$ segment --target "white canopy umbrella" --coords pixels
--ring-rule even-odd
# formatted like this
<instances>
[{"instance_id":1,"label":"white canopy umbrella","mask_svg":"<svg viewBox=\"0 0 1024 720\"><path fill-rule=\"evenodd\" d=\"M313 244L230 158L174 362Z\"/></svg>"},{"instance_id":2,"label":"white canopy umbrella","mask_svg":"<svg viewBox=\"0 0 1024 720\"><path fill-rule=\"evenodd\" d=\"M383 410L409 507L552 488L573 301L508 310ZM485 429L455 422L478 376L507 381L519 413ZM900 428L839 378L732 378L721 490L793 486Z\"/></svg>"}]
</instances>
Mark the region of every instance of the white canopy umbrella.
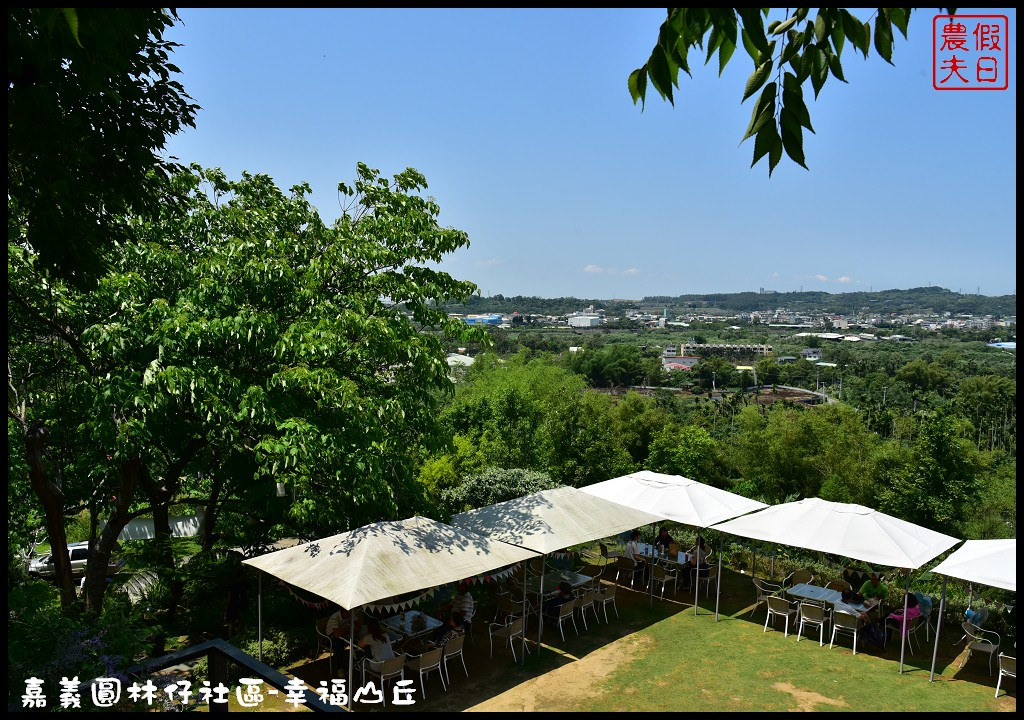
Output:
<instances>
[{"instance_id":1,"label":"white canopy umbrella","mask_svg":"<svg viewBox=\"0 0 1024 720\"><path fill-rule=\"evenodd\" d=\"M570 487L559 487L455 515L452 519L453 525L491 538L546 554L574 545L594 540L658 521L660 516L598 497ZM541 641L542 620L538 620L538 649ZM544 571L542 567L541 585L543 589Z\"/></svg>"},{"instance_id":2,"label":"white canopy umbrella","mask_svg":"<svg viewBox=\"0 0 1024 720\"><path fill-rule=\"evenodd\" d=\"M931 571L935 573L993 587L1016 591L1016 539L997 539L995 540L968 540ZM944 576L937 625L930 680L934 680L938 643L943 616L946 590L946 580Z\"/></svg>"},{"instance_id":3,"label":"white canopy umbrella","mask_svg":"<svg viewBox=\"0 0 1024 720\"><path fill-rule=\"evenodd\" d=\"M714 529L745 537L838 555L878 565L910 569L915 569L957 544L960 540L899 519L861 505L826 501L819 498L807 498L799 501L773 506L758 512L715 525ZM905 636L901 634L900 673L903 669ZM905 590L909 591L909 572ZM905 594L904 615L907 602Z\"/></svg>"},{"instance_id":4,"label":"white canopy umbrella","mask_svg":"<svg viewBox=\"0 0 1024 720\"><path fill-rule=\"evenodd\" d=\"M717 523L767 507L766 504L678 475L670 475L644 470L581 488L583 492L657 515L661 518L698 528L705 528ZM719 567L719 587L716 593L716 620L718 615L718 593L720 593L721 567ZM700 583L694 583L694 611L697 612L697 587ZM721 564L721 549L718 557Z\"/></svg>"},{"instance_id":5,"label":"white canopy umbrella","mask_svg":"<svg viewBox=\"0 0 1024 720\"><path fill-rule=\"evenodd\" d=\"M373 602L459 580L536 556L535 552L422 517L414 517L403 521L378 522L357 529L245 560L247 564L351 610ZM354 639L354 612L350 617L349 688L352 688L352 646ZM261 594L258 637L262 638Z\"/></svg>"}]
</instances>

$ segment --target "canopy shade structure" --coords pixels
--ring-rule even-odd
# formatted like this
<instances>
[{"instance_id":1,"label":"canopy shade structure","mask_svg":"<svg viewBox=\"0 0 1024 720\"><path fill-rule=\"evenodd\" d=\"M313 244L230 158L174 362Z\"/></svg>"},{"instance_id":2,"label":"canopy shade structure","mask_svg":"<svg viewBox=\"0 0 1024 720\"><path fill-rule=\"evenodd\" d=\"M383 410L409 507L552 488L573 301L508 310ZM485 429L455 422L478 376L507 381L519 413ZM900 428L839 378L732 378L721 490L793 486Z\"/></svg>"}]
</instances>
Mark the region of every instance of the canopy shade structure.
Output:
<instances>
[{"instance_id":1,"label":"canopy shade structure","mask_svg":"<svg viewBox=\"0 0 1024 720\"><path fill-rule=\"evenodd\" d=\"M358 529L243 561L286 582L350 609L387 598L459 580L534 557L537 553L422 517L414 517L403 521L377 522Z\"/></svg>"},{"instance_id":2,"label":"canopy shade structure","mask_svg":"<svg viewBox=\"0 0 1024 720\"><path fill-rule=\"evenodd\" d=\"M583 492L657 515L659 518L701 528L765 508L766 504L677 475L670 475L644 470L582 488Z\"/></svg>"},{"instance_id":3,"label":"canopy shade structure","mask_svg":"<svg viewBox=\"0 0 1024 720\"><path fill-rule=\"evenodd\" d=\"M860 505L825 501L819 498L807 498L799 501L773 506L752 514L715 525L713 529L743 537L829 553L882 566L915 569L957 544L960 540L899 519Z\"/></svg>"},{"instance_id":4,"label":"canopy shade structure","mask_svg":"<svg viewBox=\"0 0 1024 720\"><path fill-rule=\"evenodd\" d=\"M569 487L563 487L543 491L519 498L455 515L451 522L457 527L545 554L658 521L661 516L633 508Z\"/></svg>"},{"instance_id":5,"label":"canopy shade structure","mask_svg":"<svg viewBox=\"0 0 1024 720\"><path fill-rule=\"evenodd\" d=\"M1015 592L1016 539L1000 539L998 540L970 540L935 567L932 572L992 587L1001 588Z\"/></svg>"}]
</instances>

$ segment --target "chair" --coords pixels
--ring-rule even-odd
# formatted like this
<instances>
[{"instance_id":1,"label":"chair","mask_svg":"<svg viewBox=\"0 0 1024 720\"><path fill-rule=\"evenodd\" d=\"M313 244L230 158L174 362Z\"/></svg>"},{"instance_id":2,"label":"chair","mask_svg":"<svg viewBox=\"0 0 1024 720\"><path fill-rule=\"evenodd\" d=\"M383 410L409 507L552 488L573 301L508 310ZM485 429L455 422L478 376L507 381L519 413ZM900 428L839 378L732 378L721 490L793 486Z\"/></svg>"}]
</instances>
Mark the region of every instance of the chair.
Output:
<instances>
[{"instance_id":1,"label":"chair","mask_svg":"<svg viewBox=\"0 0 1024 720\"><path fill-rule=\"evenodd\" d=\"M420 655L410 655L406 657L405 668L418 672L422 693L425 700L426 698L424 676L429 674L432 670L437 670L440 676L443 689L447 691L445 681L444 672L441 667L442 663L442 648L436 648L427 651Z\"/></svg>"},{"instance_id":2,"label":"chair","mask_svg":"<svg viewBox=\"0 0 1024 720\"><path fill-rule=\"evenodd\" d=\"M512 619L523 616L523 605L520 594L518 599L513 596L500 595L496 597L496 611L494 622L503 625ZM529 601L527 601L526 608L527 613L531 611L531 607Z\"/></svg>"},{"instance_id":3,"label":"chair","mask_svg":"<svg viewBox=\"0 0 1024 720\"><path fill-rule=\"evenodd\" d=\"M968 640L967 647L967 655L960 665L961 669L974 651L987 653L989 657L989 673L991 676L992 670L992 658L997 653L1000 646L1001 639L998 633L990 630L984 630L975 626L969 622L963 621L962 627ZM991 640L988 636L995 636L995 641Z\"/></svg>"},{"instance_id":4,"label":"chair","mask_svg":"<svg viewBox=\"0 0 1024 720\"><path fill-rule=\"evenodd\" d=\"M709 570L698 575L698 583L705 583L705 593L706 599L709 595L711 585L717 580L718 574L718 570L717 566L712 566Z\"/></svg>"},{"instance_id":5,"label":"chair","mask_svg":"<svg viewBox=\"0 0 1024 720\"><path fill-rule=\"evenodd\" d=\"M819 628L819 647L823 646L823 640L824 626L826 621L824 608L818 605L803 602L799 604L799 612L800 620L797 641L799 642L805 624L812 625L817 625Z\"/></svg>"},{"instance_id":6,"label":"chair","mask_svg":"<svg viewBox=\"0 0 1024 720\"><path fill-rule=\"evenodd\" d=\"M924 615L919 615L910 619L907 628L906 634L912 655L914 651L914 642L916 639L916 634L925 620ZM887 619L885 625L887 631L893 631L894 636L898 637L899 633L903 632L903 622L899 619Z\"/></svg>"},{"instance_id":7,"label":"chair","mask_svg":"<svg viewBox=\"0 0 1024 720\"><path fill-rule=\"evenodd\" d=\"M615 612L617 619L619 618L615 599L616 595L617 585L610 585L598 591L595 600L595 604L599 604L603 611L607 623L609 623L607 612L607 605L611 604Z\"/></svg>"},{"instance_id":8,"label":"chair","mask_svg":"<svg viewBox=\"0 0 1024 720\"><path fill-rule=\"evenodd\" d=\"M813 583L814 578L813 574L806 570L796 570L788 575L783 582L783 586L788 588L798 584L805 583L809 584Z\"/></svg>"},{"instance_id":9,"label":"chair","mask_svg":"<svg viewBox=\"0 0 1024 720\"><path fill-rule=\"evenodd\" d=\"M633 558L620 557L616 557L616 563L617 569L615 582L618 584L621 575L626 574L630 577L630 585L632 588L635 584L635 580L639 570Z\"/></svg>"},{"instance_id":10,"label":"chair","mask_svg":"<svg viewBox=\"0 0 1024 720\"><path fill-rule=\"evenodd\" d=\"M756 594L756 602L750 614L752 616L761 604L767 603L768 598L776 594L782 590L782 586L759 578L752 578L752 582L755 588Z\"/></svg>"},{"instance_id":11,"label":"chair","mask_svg":"<svg viewBox=\"0 0 1024 720\"><path fill-rule=\"evenodd\" d=\"M599 543L600 554L604 558L609 561L616 558L622 557L621 551L615 550L610 551L607 545L603 543Z\"/></svg>"},{"instance_id":12,"label":"chair","mask_svg":"<svg viewBox=\"0 0 1024 720\"><path fill-rule=\"evenodd\" d=\"M830 645L831 650L833 646L837 632L840 632L852 634L853 640L853 654L856 655L857 636L862 623L860 617L837 609L832 615L832 624L833 628Z\"/></svg>"},{"instance_id":13,"label":"chair","mask_svg":"<svg viewBox=\"0 0 1024 720\"><path fill-rule=\"evenodd\" d=\"M999 674L995 693L995 697L998 697L1002 677L1005 675L1009 677L1016 678L1016 658L999 653Z\"/></svg>"},{"instance_id":14,"label":"chair","mask_svg":"<svg viewBox=\"0 0 1024 720\"><path fill-rule=\"evenodd\" d=\"M667 569L659 565L655 565L652 570L652 574L653 582L661 584L661 597L663 600L666 586L669 581L673 582L673 594L675 595L678 589L678 571Z\"/></svg>"},{"instance_id":15,"label":"chair","mask_svg":"<svg viewBox=\"0 0 1024 720\"><path fill-rule=\"evenodd\" d=\"M763 632L766 632L769 621L775 616L781 616L785 618L785 637L788 637L788 624L792 616L795 623L797 612L786 599L780 596L768 596L767 603L768 612L765 625Z\"/></svg>"},{"instance_id":16,"label":"chair","mask_svg":"<svg viewBox=\"0 0 1024 720\"><path fill-rule=\"evenodd\" d=\"M826 589L836 590L842 592L850 592L852 588L851 584L844 580L834 580L825 585Z\"/></svg>"},{"instance_id":17,"label":"chair","mask_svg":"<svg viewBox=\"0 0 1024 720\"><path fill-rule=\"evenodd\" d=\"M466 665L463 653L465 640L465 636L451 638L443 647L443 654L442 661L444 672L447 677L449 686L451 684L451 680L449 671L447 667L447 659L458 656L462 663L468 679L468 669Z\"/></svg>"},{"instance_id":18,"label":"chair","mask_svg":"<svg viewBox=\"0 0 1024 720\"><path fill-rule=\"evenodd\" d=\"M531 573L535 575L540 575L544 568L545 560L541 557L534 557L528 561L528 568Z\"/></svg>"},{"instance_id":19,"label":"chair","mask_svg":"<svg viewBox=\"0 0 1024 720\"><path fill-rule=\"evenodd\" d=\"M586 620L585 611L589 608L593 613L595 617L595 622L598 622L598 617L596 607L597 590L588 587L576 601L576 609L579 611L585 627L585 631L589 629Z\"/></svg>"},{"instance_id":20,"label":"chair","mask_svg":"<svg viewBox=\"0 0 1024 720\"><path fill-rule=\"evenodd\" d=\"M505 640L511 649L515 661L516 659L514 650L513 639L519 638L522 643L525 652L529 653L525 640L524 633L524 626L525 622L523 617L517 617L507 624L489 623L490 656L493 657L493 642L495 638Z\"/></svg>"},{"instance_id":21,"label":"chair","mask_svg":"<svg viewBox=\"0 0 1024 720\"><path fill-rule=\"evenodd\" d=\"M406 656L402 653L393 659L375 663L369 658L364 658L362 664L362 676L364 686L366 682L366 675L368 674L377 676L381 682L381 690L383 695L384 682L395 677L399 677L404 680L404 671L406 660ZM376 669L372 666L376 664Z\"/></svg>"},{"instance_id":22,"label":"chair","mask_svg":"<svg viewBox=\"0 0 1024 720\"><path fill-rule=\"evenodd\" d=\"M576 602L575 598L565 602L558 607L558 616L549 616L552 621L557 623L563 642L565 641L563 626L565 622L571 620L578 636L578 627L576 626L574 612L575 614Z\"/></svg>"},{"instance_id":23,"label":"chair","mask_svg":"<svg viewBox=\"0 0 1024 720\"><path fill-rule=\"evenodd\" d=\"M315 630L317 638L317 644L315 654L316 659L325 648L329 653L329 663L330 677L334 677L334 668L333 670L334 656L333 647L330 636L326 633L326 626L329 618L321 618L315 621Z\"/></svg>"}]
</instances>

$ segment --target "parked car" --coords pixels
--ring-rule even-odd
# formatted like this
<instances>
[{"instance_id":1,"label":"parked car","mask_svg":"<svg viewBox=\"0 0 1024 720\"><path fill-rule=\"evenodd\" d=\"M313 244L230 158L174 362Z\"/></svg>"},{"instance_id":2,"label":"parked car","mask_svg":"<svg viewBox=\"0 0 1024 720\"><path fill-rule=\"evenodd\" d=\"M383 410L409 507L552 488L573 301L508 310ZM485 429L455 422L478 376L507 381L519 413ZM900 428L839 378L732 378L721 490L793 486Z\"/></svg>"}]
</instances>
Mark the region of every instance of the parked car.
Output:
<instances>
[{"instance_id":1,"label":"parked car","mask_svg":"<svg viewBox=\"0 0 1024 720\"><path fill-rule=\"evenodd\" d=\"M89 545L87 541L68 544L68 551L70 556L72 576L76 578L84 577L86 573ZM48 554L29 560L28 572L30 576L51 579L56 577L55 565L52 556ZM123 558L116 558L112 555L108 563L107 572L108 577L117 573L121 568L124 562Z\"/></svg>"}]
</instances>

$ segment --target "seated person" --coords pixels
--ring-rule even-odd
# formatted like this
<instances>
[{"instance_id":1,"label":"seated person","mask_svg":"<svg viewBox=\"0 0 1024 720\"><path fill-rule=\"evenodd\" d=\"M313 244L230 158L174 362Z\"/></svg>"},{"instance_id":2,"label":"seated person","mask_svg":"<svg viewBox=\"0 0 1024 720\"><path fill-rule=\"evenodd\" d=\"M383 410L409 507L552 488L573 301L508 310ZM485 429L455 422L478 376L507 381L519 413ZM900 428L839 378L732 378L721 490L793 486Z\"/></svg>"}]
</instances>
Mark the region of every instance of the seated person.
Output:
<instances>
[{"instance_id":1,"label":"seated person","mask_svg":"<svg viewBox=\"0 0 1024 720\"><path fill-rule=\"evenodd\" d=\"M710 551L705 542L703 537L698 536L697 543L690 551L689 563L690 567L689 571L685 573L683 590L691 590L693 580L697 575L699 571L707 570L710 567L706 561Z\"/></svg>"},{"instance_id":2,"label":"seated person","mask_svg":"<svg viewBox=\"0 0 1024 720\"><path fill-rule=\"evenodd\" d=\"M452 613L459 613L460 619L460 625L468 632L470 624L475 613L475 604L474 599L470 591L468 583L464 582L459 582L457 594L453 600L452 605Z\"/></svg>"},{"instance_id":3,"label":"seated person","mask_svg":"<svg viewBox=\"0 0 1024 720\"><path fill-rule=\"evenodd\" d=\"M465 636L465 632L464 624L465 618L460 612L456 610L449 615L447 622L436 630L431 638L426 644L426 649L432 649L442 647L454 638Z\"/></svg>"},{"instance_id":4,"label":"seated person","mask_svg":"<svg viewBox=\"0 0 1024 720\"><path fill-rule=\"evenodd\" d=\"M358 642L358 647L369 651L369 659L371 669L379 670L381 663L396 657L389 637L378 620L371 618L367 624L367 634Z\"/></svg>"},{"instance_id":5,"label":"seated person","mask_svg":"<svg viewBox=\"0 0 1024 720\"><path fill-rule=\"evenodd\" d=\"M887 594L887 588L881 583L880 578L877 572L871 572L869 579L864 582L859 591L862 596L867 599L876 599L880 601L884 600Z\"/></svg>"},{"instance_id":6,"label":"seated person","mask_svg":"<svg viewBox=\"0 0 1024 720\"><path fill-rule=\"evenodd\" d=\"M892 620L900 624L903 637L909 635L910 625L910 621L922 615L917 598L914 593L907 593L906 598L906 616L904 617L903 607L900 607L888 615L886 620Z\"/></svg>"},{"instance_id":7,"label":"seated person","mask_svg":"<svg viewBox=\"0 0 1024 720\"><path fill-rule=\"evenodd\" d=\"M669 545L675 542L668 533L666 527L660 527L658 535L653 544L654 544L655 548L658 548L668 553Z\"/></svg>"},{"instance_id":8,"label":"seated person","mask_svg":"<svg viewBox=\"0 0 1024 720\"><path fill-rule=\"evenodd\" d=\"M646 562L640 550L640 543L639 541L640 535L638 530L633 530L630 535L630 539L626 546L624 557L632 559L635 564L636 570L644 574L642 576L646 579Z\"/></svg>"},{"instance_id":9,"label":"seated person","mask_svg":"<svg viewBox=\"0 0 1024 720\"><path fill-rule=\"evenodd\" d=\"M325 632L329 636L336 663L347 664L347 658L345 654L348 646L347 639L352 628L350 627L351 611L340 609L330 616L325 627ZM354 624L354 636L357 637L361 627L361 622L357 617Z\"/></svg>"},{"instance_id":10,"label":"seated person","mask_svg":"<svg viewBox=\"0 0 1024 720\"><path fill-rule=\"evenodd\" d=\"M558 587L558 593L554 596L546 600L543 605L543 615L553 618L558 618L560 607L565 603L573 599L572 588L568 582L562 581Z\"/></svg>"},{"instance_id":11,"label":"seated person","mask_svg":"<svg viewBox=\"0 0 1024 720\"><path fill-rule=\"evenodd\" d=\"M863 596L851 590L845 590L841 592L842 601L834 604L835 611L842 612L855 616L863 620L868 620L868 614L866 610L861 609L864 602Z\"/></svg>"}]
</instances>

